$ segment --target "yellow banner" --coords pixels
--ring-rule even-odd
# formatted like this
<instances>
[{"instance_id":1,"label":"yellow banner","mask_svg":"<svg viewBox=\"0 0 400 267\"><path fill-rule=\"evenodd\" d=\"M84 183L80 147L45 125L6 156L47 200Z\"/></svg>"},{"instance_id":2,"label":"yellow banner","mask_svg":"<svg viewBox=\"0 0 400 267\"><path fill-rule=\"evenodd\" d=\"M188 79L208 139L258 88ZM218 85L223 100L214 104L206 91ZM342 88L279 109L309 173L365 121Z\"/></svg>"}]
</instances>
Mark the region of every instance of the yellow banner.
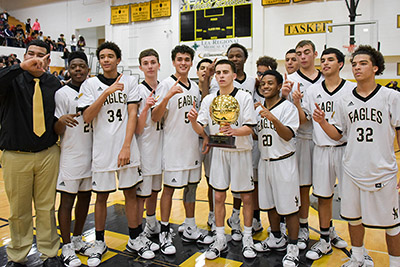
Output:
<instances>
[{"instance_id":1,"label":"yellow banner","mask_svg":"<svg viewBox=\"0 0 400 267\"><path fill-rule=\"evenodd\" d=\"M122 24L129 23L129 5L123 5L121 6L112 6L111 9L111 24Z\"/></svg>"},{"instance_id":2,"label":"yellow banner","mask_svg":"<svg viewBox=\"0 0 400 267\"><path fill-rule=\"evenodd\" d=\"M146 21L151 19L151 15L150 10L151 3L149 2L144 2L146 3L132 4L131 5L131 19L133 22L142 21Z\"/></svg>"},{"instance_id":3,"label":"yellow banner","mask_svg":"<svg viewBox=\"0 0 400 267\"><path fill-rule=\"evenodd\" d=\"M285 24L284 27L284 34L287 35L297 35L306 34L325 33L326 31L326 24L332 23L332 19L327 21L307 22L301 23L289 24ZM331 29L328 30L331 31Z\"/></svg>"},{"instance_id":4,"label":"yellow banner","mask_svg":"<svg viewBox=\"0 0 400 267\"><path fill-rule=\"evenodd\" d=\"M305 1L314 1L312 0L293 0L294 3Z\"/></svg>"},{"instance_id":5,"label":"yellow banner","mask_svg":"<svg viewBox=\"0 0 400 267\"><path fill-rule=\"evenodd\" d=\"M286 3L290 3L290 0L262 0L262 5L264 6L269 5L282 4Z\"/></svg>"},{"instance_id":6,"label":"yellow banner","mask_svg":"<svg viewBox=\"0 0 400 267\"><path fill-rule=\"evenodd\" d=\"M152 1L151 2L151 16L152 18L167 17L171 16L171 0L154 0Z\"/></svg>"}]
</instances>

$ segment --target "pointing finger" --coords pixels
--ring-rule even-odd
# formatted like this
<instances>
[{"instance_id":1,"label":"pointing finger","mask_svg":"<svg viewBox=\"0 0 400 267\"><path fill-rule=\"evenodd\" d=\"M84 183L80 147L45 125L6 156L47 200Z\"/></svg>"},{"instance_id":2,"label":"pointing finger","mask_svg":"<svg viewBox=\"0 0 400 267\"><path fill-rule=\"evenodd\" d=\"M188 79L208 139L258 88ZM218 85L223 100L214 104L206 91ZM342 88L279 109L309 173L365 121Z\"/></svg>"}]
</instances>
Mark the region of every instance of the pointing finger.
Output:
<instances>
[{"instance_id":1,"label":"pointing finger","mask_svg":"<svg viewBox=\"0 0 400 267\"><path fill-rule=\"evenodd\" d=\"M318 104L316 103L315 102L316 109L320 111L322 111Z\"/></svg>"},{"instance_id":2,"label":"pointing finger","mask_svg":"<svg viewBox=\"0 0 400 267\"><path fill-rule=\"evenodd\" d=\"M181 77L178 77L178 78L174 85L173 86L173 87L177 85L180 81Z\"/></svg>"},{"instance_id":3,"label":"pointing finger","mask_svg":"<svg viewBox=\"0 0 400 267\"><path fill-rule=\"evenodd\" d=\"M155 95L155 90L157 89L153 89L151 93L150 92L150 96Z\"/></svg>"},{"instance_id":4,"label":"pointing finger","mask_svg":"<svg viewBox=\"0 0 400 267\"><path fill-rule=\"evenodd\" d=\"M287 73L284 74L284 79L287 80Z\"/></svg>"},{"instance_id":5,"label":"pointing finger","mask_svg":"<svg viewBox=\"0 0 400 267\"><path fill-rule=\"evenodd\" d=\"M193 108L196 108L196 103L197 102L193 101Z\"/></svg>"},{"instance_id":6,"label":"pointing finger","mask_svg":"<svg viewBox=\"0 0 400 267\"><path fill-rule=\"evenodd\" d=\"M119 83L120 79L122 78L123 74L121 73L116 80L116 83Z\"/></svg>"}]
</instances>

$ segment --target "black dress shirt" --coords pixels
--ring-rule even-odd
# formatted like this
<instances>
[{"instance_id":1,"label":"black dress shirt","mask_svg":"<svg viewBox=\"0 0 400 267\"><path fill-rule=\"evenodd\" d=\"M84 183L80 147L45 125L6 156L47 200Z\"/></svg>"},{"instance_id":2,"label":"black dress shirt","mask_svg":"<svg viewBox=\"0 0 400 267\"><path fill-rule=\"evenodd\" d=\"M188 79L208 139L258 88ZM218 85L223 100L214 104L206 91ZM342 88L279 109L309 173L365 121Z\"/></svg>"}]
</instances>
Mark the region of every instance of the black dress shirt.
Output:
<instances>
[{"instance_id":1,"label":"black dress shirt","mask_svg":"<svg viewBox=\"0 0 400 267\"><path fill-rule=\"evenodd\" d=\"M54 131L54 124L57 119L54 117L55 107L54 95L61 85L58 79L50 74L46 73L39 77L43 100L46 131L40 138L33 131L33 122L32 105L35 82L34 77L29 72L22 70L19 64L0 70L0 149L30 152L38 152L54 145L57 141L58 137Z\"/></svg>"}]
</instances>

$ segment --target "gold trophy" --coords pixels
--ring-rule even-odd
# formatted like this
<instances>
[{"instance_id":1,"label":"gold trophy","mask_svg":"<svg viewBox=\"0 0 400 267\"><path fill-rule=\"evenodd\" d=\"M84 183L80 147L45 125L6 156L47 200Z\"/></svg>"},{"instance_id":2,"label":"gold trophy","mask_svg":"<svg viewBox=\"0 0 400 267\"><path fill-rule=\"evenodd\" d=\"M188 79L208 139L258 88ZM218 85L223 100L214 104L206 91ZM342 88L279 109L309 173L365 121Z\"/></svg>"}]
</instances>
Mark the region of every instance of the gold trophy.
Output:
<instances>
[{"instance_id":1,"label":"gold trophy","mask_svg":"<svg viewBox=\"0 0 400 267\"><path fill-rule=\"evenodd\" d=\"M234 97L230 95L220 95L214 98L210 106L210 115L213 121L220 126L225 126L236 122L239 116L240 108L238 101ZM222 133L219 133L215 135L210 135L208 146L215 147L236 148L235 143L235 137L231 136L227 136Z\"/></svg>"}]
</instances>

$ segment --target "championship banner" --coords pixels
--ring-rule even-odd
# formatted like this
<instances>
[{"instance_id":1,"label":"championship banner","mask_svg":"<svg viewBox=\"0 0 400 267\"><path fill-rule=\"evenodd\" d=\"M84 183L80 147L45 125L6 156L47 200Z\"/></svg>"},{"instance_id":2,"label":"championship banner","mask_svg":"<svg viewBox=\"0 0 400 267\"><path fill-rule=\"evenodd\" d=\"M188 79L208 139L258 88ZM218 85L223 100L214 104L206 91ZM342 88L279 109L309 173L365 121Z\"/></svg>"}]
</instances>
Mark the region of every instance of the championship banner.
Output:
<instances>
[{"instance_id":1,"label":"championship banner","mask_svg":"<svg viewBox=\"0 0 400 267\"><path fill-rule=\"evenodd\" d=\"M153 18L166 17L170 17L171 15L171 0L155 0L151 1L151 17Z\"/></svg>"},{"instance_id":2,"label":"championship banner","mask_svg":"<svg viewBox=\"0 0 400 267\"><path fill-rule=\"evenodd\" d=\"M122 5L120 6L112 6L111 9L111 24L124 24L129 23L129 5Z\"/></svg>"},{"instance_id":3,"label":"championship banner","mask_svg":"<svg viewBox=\"0 0 400 267\"><path fill-rule=\"evenodd\" d=\"M262 0L262 5L265 6L279 4L283 4L290 3L290 0Z\"/></svg>"},{"instance_id":4,"label":"championship banner","mask_svg":"<svg viewBox=\"0 0 400 267\"><path fill-rule=\"evenodd\" d=\"M144 2L146 3L131 4L131 18L132 22L145 21L147 21L151 19L151 3L149 2Z\"/></svg>"},{"instance_id":5,"label":"championship banner","mask_svg":"<svg viewBox=\"0 0 400 267\"><path fill-rule=\"evenodd\" d=\"M326 31L326 24L332 23L332 19L327 21L307 22L301 23L289 24L285 24L284 27L284 35L299 35L306 34L325 33ZM332 30L330 27L329 29L330 33Z\"/></svg>"}]
</instances>

